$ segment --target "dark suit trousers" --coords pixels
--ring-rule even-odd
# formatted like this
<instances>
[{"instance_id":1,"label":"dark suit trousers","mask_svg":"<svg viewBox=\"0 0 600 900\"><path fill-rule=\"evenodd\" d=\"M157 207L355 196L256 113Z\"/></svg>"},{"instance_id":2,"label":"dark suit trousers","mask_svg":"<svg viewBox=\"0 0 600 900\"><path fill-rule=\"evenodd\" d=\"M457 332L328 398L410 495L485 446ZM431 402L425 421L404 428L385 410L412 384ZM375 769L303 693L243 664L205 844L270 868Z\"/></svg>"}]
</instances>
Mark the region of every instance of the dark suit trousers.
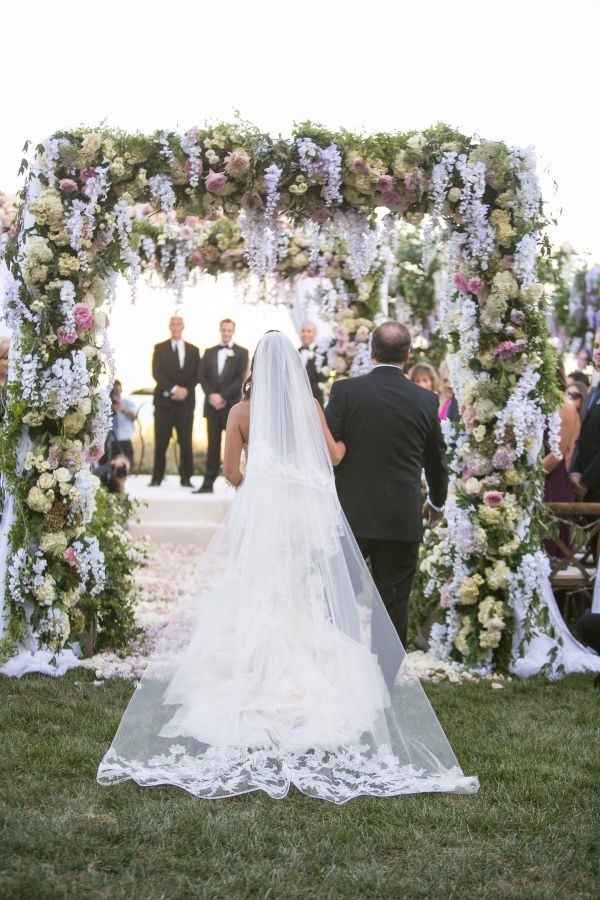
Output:
<instances>
[{"instance_id":1,"label":"dark suit trousers","mask_svg":"<svg viewBox=\"0 0 600 900\"><path fill-rule=\"evenodd\" d=\"M182 481L188 481L193 474L193 457L192 440L194 408L182 402L171 400L164 404L156 405L154 415L154 429L155 443L153 481L160 482L164 479L167 449L172 436L173 429L175 429L179 448L179 473Z\"/></svg>"},{"instance_id":2,"label":"dark suit trousers","mask_svg":"<svg viewBox=\"0 0 600 900\"><path fill-rule=\"evenodd\" d=\"M207 448L206 469L204 481L204 485L212 485L220 473L221 461L222 436L227 424L228 408L221 410L208 410L206 417L207 435Z\"/></svg>"},{"instance_id":3,"label":"dark suit trousers","mask_svg":"<svg viewBox=\"0 0 600 900\"><path fill-rule=\"evenodd\" d=\"M594 613L588 612L577 622L577 630L581 641L595 650L600 654L600 613Z\"/></svg>"},{"instance_id":4,"label":"dark suit trousers","mask_svg":"<svg viewBox=\"0 0 600 900\"><path fill-rule=\"evenodd\" d=\"M416 571L420 544L416 542L404 542L356 537L359 547L364 557L370 561L373 578L392 622L403 645L406 645L408 624L408 604L414 576ZM384 634L388 626L386 622L378 623L375 619L372 624L373 628L373 648L377 653L378 645L378 631L380 626Z\"/></svg>"}]
</instances>

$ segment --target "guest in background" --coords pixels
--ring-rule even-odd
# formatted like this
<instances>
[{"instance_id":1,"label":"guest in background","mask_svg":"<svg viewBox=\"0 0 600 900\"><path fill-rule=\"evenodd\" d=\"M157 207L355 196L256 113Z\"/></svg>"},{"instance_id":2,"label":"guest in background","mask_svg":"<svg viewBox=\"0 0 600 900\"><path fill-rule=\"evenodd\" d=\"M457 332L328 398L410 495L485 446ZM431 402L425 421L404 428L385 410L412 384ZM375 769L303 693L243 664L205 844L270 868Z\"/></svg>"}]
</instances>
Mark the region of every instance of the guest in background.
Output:
<instances>
[{"instance_id":1,"label":"guest in background","mask_svg":"<svg viewBox=\"0 0 600 900\"><path fill-rule=\"evenodd\" d=\"M305 322L300 331L301 346L299 350L302 360L306 369L313 395L323 407L323 393L320 384L327 380L327 376L317 364L318 354L318 347L316 342L317 334L317 330L316 325L312 322Z\"/></svg>"},{"instance_id":2,"label":"guest in background","mask_svg":"<svg viewBox=\"0 0 600 900\"><path fill-rule=\"evenodd\" d=\"M248 367L248 350L234 343L235 323L230 319L223 319L220 324L221 343L206 350L199 365L198 376L205 395L204 412L207 430L207 448L206 471L202 486L193 493L212 493L214 482L220 473L222 436L225 430L229 411L241 398L242 390Z\"/></svg>"},{"instance_id":3,"label":"guest in background","mask_svg":"<svg viewBox=\"0 0 600 900\"><path fill-rule=\"evenodd\" d=\"M545 500L551 502L573 502L575 498L575 491L569 476L570 465L581 428L581 423L576 404L570 399L569 390L559 411L561 427L559 443L561 458L550 452L547 437L546 444L547 453L542 464L546 473L545 486ZM562 364L557 367L557 378L562 389L566 388L566 381ZM574 392L575 388L568 389Z\"/></svg>"},{"instance_id":4,"label":"guest in background","mask_svg":"<svg viewBox=\"0 0 600 900\"><path fill-rule=\"evenodd\" d=\"M115 380L111 394L113 414L113 429L115 437L121 451L127 459L131 468L133 464L133 439L137 410L132 400L122 398L122 385L120 381Z\"/></svg>"},{"instance_id":5,"label":"guest in background","mask_svg":"<svg viewBox=\"0 0 600 900\"><path fill-rule=\"evenodd\" d=\"M409 376L410 380L425 389L437 394L439 393L439 377L434 367L430 364L426 362L422 362L413 365L409 372Z\"/></svg>"},{"instance_id":6,"label":"guest in background","mask_svg":"<svg viewBox=\"0 0 600 900\"><path fill-rule=\"evenodd\" d=\"M156 384L154 395L154 430L155 436L154 465L151 486L160 486L165 473L166 453L174 428L176 432L180 456L179 465L180 482L183 487L192 487L191 478L193 471L192 435L195 401L195 388L197 381L200 358L198 347L183 340L184 321L180 315L173 315L169 324L171 338L155 346L152 361L152 371Z\"/></svg>"},{"instance_id":7,"label":"guest in background","mask_svg":"<svg viewBox=\"0 0 600 900\"><path fill-rule=\"evenodd\" d=\"M567 386L569 386L576 383L581 384L589 391L591 383L589 376L584 371L576 370L567 376Z\"/></svg>"},{"instance_id":8,"label":"guest in background","mask_svg":"<svg viewBox=\"0 0 600 900\"><path fill-rule=\"evenodd\" d=\"M586 404L588 393L588 389L582 381L573 381L567 384L566 395L568 399L573 403L578 413L580 420L582 420Z\"/></svg>"},{"instance_id":9,"label":"guest in background","mask_svg":"<svg viewBox=\"0 0 600 900\"><path fill-rule=\"evenodd\" d=\"M457 400L454 393L450 378L449 369L445 360L440 367L439 374L440 381L439 400L439 408L438 415L440 421L448 419L454 422L458 421L460 417Z\"/></svg>"},{"instance_id":10,"label":"guest in background","mask_svg":"<svg viewBox=\"0 0 600 900\"><path fill-rule=\"evenodd\" d=\"M589 368L592 362L593 356L586 348L581 348L576 355L576 362L579 370L585 370Z\"/></svg>"},{"instance_id":11,"label":"guest in background","mask_svg":"<svg viewBox=\"0 0 600 900\"><path fill-rule=\"evenodd\" d=\"M597 385L588 395L584 410L580 436L576 446L571 465L571 480L574 486L577 498L589 502L600 502L600 385ZM592 358L595 370L600 370L600 332L595 333Z\"/></svg>"}]
</instances>

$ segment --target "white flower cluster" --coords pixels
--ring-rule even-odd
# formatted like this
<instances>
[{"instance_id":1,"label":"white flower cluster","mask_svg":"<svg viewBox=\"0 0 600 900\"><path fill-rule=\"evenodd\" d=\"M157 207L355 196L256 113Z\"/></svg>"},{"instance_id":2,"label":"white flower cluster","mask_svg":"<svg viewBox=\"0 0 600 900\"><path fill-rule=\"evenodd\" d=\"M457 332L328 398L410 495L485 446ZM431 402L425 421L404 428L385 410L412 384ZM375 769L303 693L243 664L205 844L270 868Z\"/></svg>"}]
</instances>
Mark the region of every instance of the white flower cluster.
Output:
<instances>
[{"instance_id":1,"label":"white flower cluster","mask_svg":"<svg viewBox=\"0 0 600 900\"><path fill-rule=\"evenodd\" d=\"M335 220L335 228L346 245L346 264L353 278L358 282L362 281L371 271L378 258L380 241L378 231L371 227L366 217L355 211L337 212Z\"/></svg>"},{"instance_id":2,"label":"white flower cluster","mask_svg":"<svg viewBox=\"0 0 600 900\"><path fill-rule=\"evenodd\" d=\"M86 525L91 522L95 509L95 496L100 483L98 478L90 472L89 466L80 470L76 475L73 482L73 486L69 495L70 502L69 519L70 522L76 521L80 517L82 524Z\"/></svg>"},{"instance_id":3,"label":"white flower cluster","mask_svg":"<svg viewBox=\"0 0 600 900\"><path fill-rule=\"evenodd\" d=\"M485 190L485 164L479 160L471 164L466 155L462 154L457 158L457 167L463 182L463 187L459 204L459 211L464 220L465 232L465 239L463 251L466 258L472 260L483 270L487 269L489 257L494 247L494 232L488 220L489 208L482 200Z\"/></svg>"},{"instance_id":4,"label":"white flower cluster","mask_svg":"<svg viewBox=\"0 0 600 900\"><path fill-rule=\"evenodd\" d=\"M41 401L55 418L64 418L69 410L81 406L86 401L89 405L88 413L91 409L90 394L90 375L87 365L87 359L85 353L81 350L75 350L67 357L56 359L49 371L44 374L41 392Z\"/></svg>"},{"instance_id":5,"label":"white flower cluster","mask_svg":"<svg viewBox=\"0 0 600 900\"><path fill-rule=\"evenodd\" d=\"M540 373L529 363L525 370L519 379L515 388L508 400L504 409L499 412L495 428L496 441L500 444L505 442L507 429L511 428L514 435L516 452L519 456L526 451L529 464L532 466L536 464L541 450L546 422L546 417L540 407L536 393L536 388L540 380Z\"/></svg>"},{"instance_id":6,"label":"white flower cluster","mask_svg":"<svg viewBox=\"0 0 600 900\"><path fill-rule=\"evenodd\" d=\"M72 546L76 556L76 566L82 586L94 597L104 589L106 579L105 559L96 537L86 537L81 540L74 542Z\"/></svg>"},{"instance_id":7,"label":"white flower cluster","mask_svg":"<svg viewBox=\"0 0 600 900\"><path fill-rule=\"evenodd\" d=\"M72 282L67 280L63 282L60 291L60 311L62 316L65 329L70 332L74 332L76 329L73 312L76 300L76 295L75 288Z\"/></svg>"},{"instance_id":8,"label":"white flower cluster","mask_svg":"<svg viewBox=\"0 0 600 900\"><path fill-rule=\"evenodd\" d=\"M536 272L538 252L537 240L534 235L525 235L519 242L516 249L513 267L516 274L520 280L523 287L527 287L536 282L537 270Z\"/></svg>"},{"instance_id":9,"label":"white flower cluster","mask_svg":"<svg viewBox=\"0 0 600 900\"><path fill-rule=\"evenodd\" d=\"M168 213L174 210L176 202L176 196L170 178L163 174L158 174L149 179L149 184L152 196L159 201L162 211Z\"/></svg>"},{"instance_id":10,"label":"white flower cluster","mask_svg":"<svg viewBox=\"0 0 600 900\"><path fill-rule=\"evenodd\" d=\"M189 161L189 183L191 187L197 187L199 183L201 173L202 173L201 147L198 141L198 134L193 128L184 134L181 139L181 146Z\"/></svg>"},{"instance_id":11,"label":"white flower cluster","mask_svg":"<svg viewBox=\"0 0 600 900\"><path fill-rule=\"evenodd\" d=\"M132 289L132 293L134 297L137 283L141 273L141 265L139 257L131 245L130 238L132 227L130 212L130 208L126 200L122 199L115 205L113 212L114 212L121 253L121 258L128 267L130 281Z\"/></svg>"},{"instance_id":12,"label":"white flower cluster","mask_svg":"<svg viewBox=\"0 0 600 900\"><path fill-rule=\"evenodd\" d=\"M537 174L537 161L534 147L522 148L510 148L511 161L519 183L519 188L517 194L520 214L526 222L532 221L539 215L541 204L541 191Z\"/></svg>"},{"instance_id":13,"label":"white flower cluster","mask_svg":"<svg viewBox=\"0 0 600 900\"><path fill-rule=\"evenodd\" d=\"M301 138L296 141L300 168L311 181L322 184L321 195L328 206L341 203L342 170L342 157L338 147L334 143L322 150L311 138Z\"/></svg>"}]
</instances>

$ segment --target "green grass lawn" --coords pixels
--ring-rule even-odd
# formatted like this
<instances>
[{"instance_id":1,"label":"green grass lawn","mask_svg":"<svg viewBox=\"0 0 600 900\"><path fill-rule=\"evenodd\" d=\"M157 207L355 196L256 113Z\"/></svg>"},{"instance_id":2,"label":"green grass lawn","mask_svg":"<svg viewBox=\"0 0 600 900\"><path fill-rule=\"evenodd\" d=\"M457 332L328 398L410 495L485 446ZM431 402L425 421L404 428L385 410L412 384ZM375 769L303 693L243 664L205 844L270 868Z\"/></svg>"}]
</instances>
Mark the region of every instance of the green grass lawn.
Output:
<instances>
[{"instance_id":1,"label":"green grass lawn","mask_svg":"<svg viewBox=\"0 0 600 900\"><path fill-rule=\"evenodd\" d=\"M96 767L113 734L132 687L126 682L111 682L94 687L91 674L81 670L58 681L32 675L20 681L0 678L0 900L51 898L154 900L161 898L284 898L295 900L346 898L431 898L473 900L499 898L599 898L600 894L600 692L593 690L590 677L576 676L556 684L513 682L497 692L486 684L426 687L466 773L479 775L482 787L479 796L420 796L380 800L358 799L342 807L306 798L296 792L281 802L257 793L230 800L198 801L173 788L141 789L130 783L103 789L95 784Z\"/></svg>"}]
</instances>

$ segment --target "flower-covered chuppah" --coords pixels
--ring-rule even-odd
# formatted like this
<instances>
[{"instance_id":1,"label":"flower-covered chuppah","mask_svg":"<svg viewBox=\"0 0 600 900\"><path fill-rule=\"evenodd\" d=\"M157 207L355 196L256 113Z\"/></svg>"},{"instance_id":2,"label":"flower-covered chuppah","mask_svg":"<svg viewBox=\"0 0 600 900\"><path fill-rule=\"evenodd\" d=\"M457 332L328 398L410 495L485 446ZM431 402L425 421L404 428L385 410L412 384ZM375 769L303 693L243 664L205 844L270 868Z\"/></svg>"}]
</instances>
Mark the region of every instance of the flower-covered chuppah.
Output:
<instances>
[{"instance_id":1,"label":"flower-covered chuppah","mask_svg":"<svg viewBox=\"0 0 600 900\"><path fill-rule=\"evenodd\" d=\"M274 139L238 122L179 134L131 135L107 130L60 132L38 147L23 196L17 235L8 245L5 311L14 335L1 467L12 502L5 519L5 552L11 561L3 593L8 611L8 633L17 636L32 628L40 642L58 650L66 644L80 598L101 590L105 575L103 557L91 532L95 485L88 466L101 453L109 412L110 353L106 337L107 316L115 273L125 273L134 285L149 264L154 271L170 267L176 279L185 278L192 254L198 268L216 267L224 253L208 254L193 242L195 231L230 228L222 220L240 222L248 268L258 277L274 276L285 257L286 237L280 219L307 224L318 235L334 227L346 244L355 280L368 276L375 258L377 208L419 224L425 214L447 221L449 286L441 314L451 350L452 376L466 419L453 441L453 488L448 508L448 525L431 557L428 591L437 593L446 618L435 634L436 652L484 669L515 663L526 652L525 639L539 628L559 653L546 619L541 590L545 564L540 548L541 469L539 465L544 430L550 425L553 446L556 442L553 414L557 401L553 350L548 346L542 293L535 281L537 246L544 223L533 155L498 143L476 141L441 125L424 132L366 137L301 125L290 140ZM173 245L168 253L135 221L138 204L147 204L174 224Z\"/></svg>"}]
</instances>

